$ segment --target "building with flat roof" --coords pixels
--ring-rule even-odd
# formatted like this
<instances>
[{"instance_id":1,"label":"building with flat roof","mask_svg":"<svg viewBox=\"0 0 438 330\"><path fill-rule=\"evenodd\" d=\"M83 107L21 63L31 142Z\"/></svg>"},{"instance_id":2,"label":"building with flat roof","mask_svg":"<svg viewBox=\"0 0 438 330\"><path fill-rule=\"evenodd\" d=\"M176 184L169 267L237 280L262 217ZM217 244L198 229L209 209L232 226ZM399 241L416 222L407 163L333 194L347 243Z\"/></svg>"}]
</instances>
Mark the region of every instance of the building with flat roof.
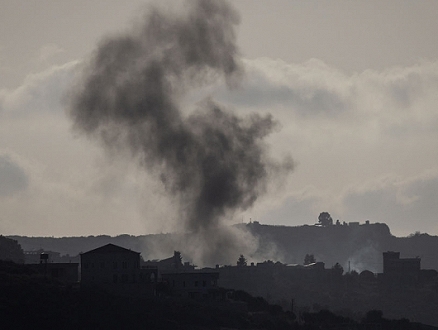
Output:
<instances>
[{"instance_id":1,"label":"building with flat roof","mask_svg":"<svg viewBox=\"0 0 438 330\"><path fill-rule=\"evenodd\" d=\"M165 272L161 273L161 279L168 287L172 295L183 298L200 299L211 298L215 296L217 289L217 282L220 274L216 271L196 270L191 271L173 272Z\"/></svg>"},{"instance_id":2,"label":"building with flat roof","mask_svg":"<svg viewBox=\"0 0 438 330\"><path fill-rule=\"evenodd\" d=\"M43 263L28 264L25 266L36 271L40 274L45 276L45 277L72 284L78 283L79 279L79 263L47 263L43 262Z\"/></svg>"},{"instance_id":3,"label":"building with flat roof","mask_svg":"<svg viewBox=\"0 0 438 330\"><path fill-rule=\"evenodd\" d=\"M414 258L400 258L400 252L388 251L383 253L383 276L395 279L418 279L420 273L421 267L421 258L418 257Z\"/></svg>"}]
</instances>

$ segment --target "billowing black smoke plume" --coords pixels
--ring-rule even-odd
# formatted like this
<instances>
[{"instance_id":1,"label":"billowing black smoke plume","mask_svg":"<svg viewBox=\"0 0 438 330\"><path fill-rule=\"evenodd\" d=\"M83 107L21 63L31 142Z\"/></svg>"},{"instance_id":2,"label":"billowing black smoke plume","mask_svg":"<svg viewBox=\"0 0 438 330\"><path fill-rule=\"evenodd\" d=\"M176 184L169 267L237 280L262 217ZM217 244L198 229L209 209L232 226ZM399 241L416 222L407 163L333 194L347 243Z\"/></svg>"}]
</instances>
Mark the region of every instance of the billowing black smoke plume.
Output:
<instances>
[{"instance_id":1,"label":"billowing black smoke plume","mask_svg":"<svg viewBox=\"0 0 438 330\"><path fill-rule=\"evenodd\" d=\"M101 43L86 69L84 76L72 99L71 115L77 129L99 139L109 148L129 148L135 158L139 158L141 165L161 179L167 192L179 199L181 216L188 231L202 232L218 226L223 218L237 210L244 210L253 205L259 195L265 191L269 175L277 171L288 172L292 167L291 159L277 164L267 156L263 140L277 126L271 116L254 115L243 118L236 115L210 100L201 101L190 115L184 115L181 108L181 102L188 93L223 78L229 87L235 86L242 74L235 42L235 27L239 21L239 16L227 2L215 0L186 1L188 9L184 15L173 15L155 8L149 11L142 25L138 25L128 34L108 39Z\"/></svg>"}]
</instances>

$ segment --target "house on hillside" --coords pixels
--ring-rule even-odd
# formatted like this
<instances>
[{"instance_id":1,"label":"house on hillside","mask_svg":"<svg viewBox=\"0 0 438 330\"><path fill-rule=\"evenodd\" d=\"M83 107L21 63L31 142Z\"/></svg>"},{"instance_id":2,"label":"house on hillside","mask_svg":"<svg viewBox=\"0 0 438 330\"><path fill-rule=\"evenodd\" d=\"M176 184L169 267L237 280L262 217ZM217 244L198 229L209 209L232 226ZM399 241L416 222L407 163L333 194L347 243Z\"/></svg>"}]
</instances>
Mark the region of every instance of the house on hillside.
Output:
<instances>
[{"instance_id":1,"label":"house on hillside","mask_svg":"<svg viewBox=\"0 0 438 330\"><path fill-rule=\"evenodd\" d=\"M196 266L187 262L182 263L182 257L180 251L174 251L174 255L168 258L157 260L149 260L143 263L144 267L157 267L160 283L162 293L177 297L195 299L208 299L216 297L217 294L219 273L217 270L207 269L195 269Z\"/></svg>"},{"instance_id":2,"label":"house on hillside","mask_svg":"<svg viewBox=\"0 0 438 330\"><path fill-rule=\"evenodd\" d=\"M40 255L43 254L47 254L48 258L47 262L50 263L75 263L79 264L79 255L74 256L66 255L62 255L59 252L42 249L37 249L39 250L28 251L24 251L24 258L25 256L24 263L27 264L36 264L40 263Z\"/></svg>"},{"instance_id":3,"label":"house on hillside","mask_svg":"<svg viewBox=\"0 0 438 330\"><path fill-rule=\"evenodd\" d=\"M103 246L81 254L81 286L86 287L98 287L109 291L127 295L134 295L151 296L155 295L155 289L158 275L156 268L150 268L144 269L140 267L140 253L112 244L108 244Z\"/></svg>"},{"instance_id":4,"label":"house on hillside","mask_svg":"<svg viewBox=\"0 0 438 330\"><path fill-rule=\"evenodd\" d=\"M195 269L195 265L190 264L190 262L182 262L182 257L180 251L174 251L174 255L168 258L159 260L149 260L142 263L143 267L157 267L159 272L168 271L191 271Z\"/></svg>"},{"instance_id":5,"label":"house on hillside","mask_svg":"<svg viewBox=\"0 0 438 330\"><path fill-rule=\"evenodd\" d=\"M49 254L44 252L34 255L38 257L33 259L40 261L32 263L26 265L26 267L33 270L47 278L49 278L60 281L65 283L72 284L78 283L79 277L79 263L66 262L50 262Z\"/></svg>"},{"instance_id":6,"label":"house on hillside","mask_svg":"<svg viewBox=\"0 0 438 330\"><path fill-rule=\"evenodd\" d=\"M60 281L65 283L72 284L78 283L79 277L79 263L48 263L44 261L40 263L31 264L27 264L26 267L35 271L41 275L45 277Z\"/></svg>"},{"instance_id":7,"label":"house on hillside","mask_svg":"<svg viewBox=\"0 0 438 330\"><path fill-rule=\"evenodd\" d=\"M413 258L400 258L400 252L386 251L388 252L383 252L383 275L388 278L392 280L398 279L399 280L416 280L419 278L421 267L421 260L419 257Z\"/></svg>"},{"instance_id":8,"label":"house on hillside","mask_svg":"<svg viewBox=\"0 0 438 330\"><path fill-rule=\"evenodd\" d=\"M217 288L218 290L217 282L220 274L216 271L196 270L190 271L179 271L181 272L170 271L161 273L162 282L166 285L171 294L178 297L196 299L203 299L214 298L217 294Z\"/></svg>"},{"instance_id":9,"label":"house on hillside","mask_svg":"<svg viewBox=\"0 0 438 330\"><path fill-rule=\"evenodd\" d=\"M47 263L59 262L60 257L60 253L58 252L45 250L43 249L37 249L39 250L31 251L24 251L25 260L24 261L25 264L39 264L41 261L41 256L42 254L46 254L48 259L47 258Z\"/></svg>"}]
</instances>

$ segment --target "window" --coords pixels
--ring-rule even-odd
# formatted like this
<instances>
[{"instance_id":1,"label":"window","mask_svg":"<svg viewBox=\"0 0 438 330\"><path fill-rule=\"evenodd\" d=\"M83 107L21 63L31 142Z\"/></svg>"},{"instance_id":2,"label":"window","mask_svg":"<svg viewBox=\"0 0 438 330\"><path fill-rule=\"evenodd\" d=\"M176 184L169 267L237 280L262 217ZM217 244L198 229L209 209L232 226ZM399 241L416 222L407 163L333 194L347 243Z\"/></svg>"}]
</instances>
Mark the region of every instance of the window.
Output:
<instances>
[{"instance_id":1,"label":"window","mask_svg":"<svg viewBox=\"0 0 438 330\"><path fill-rule=\"evenodd\" d=\"M127 269L127 262L125 261L122 262L122 267L123 269Z\"/></svg>"},{"instance_id":2,"label":"window","mask_svg":"<svg viewBox=\"0 0 438 330\"><path fill-rule=\"evenodd\" d=\"M187 286L186 285L186 282L184 280L183 282L183 287Z\"/></svg>"},{"instance_id":3,"label":"window","mask_svg":"<svg viewBox=\"0 0 438 330\"><path fill-rule=\"evenodd\" d=\"M113 269L117 269L118 267L117 262L113 262Z\"/></svg>"},{"instance_id":4,"label":"window","mask_svg":"<svg viewBox=\"0 0 438 330\"><path fill-rule=\"evenodd\" d=\"M117 274L113 274L113 283L117 283L118 282L118 278Z\"/></svg>"},{"instance_id":5,"label":"window","mask_svg":"<svg viewBox=\"0 0 438 330\"><path fill-rule=\"evenodd\" d=\"M86 263L84 263L84 269L88 269L89 265L88 262Z\"/></svg>"},{"instance_id":6,"label":"window","mask_svg":"<svg viewBox=\"0 0 438 330\"><path fill-rule=\"evenodd\" d=\"M104 262L100 262L100 268L103 269L105 268L105 263Z\"/></svg>"},{"instance_id":7,"label":"window","mask_svg":"<svg viewBox=\"0 0 438 330\"><path fill-rule=\"evenodd\" d=\"M203 283L203 287L206 287L206 281L204 279Z\"/></svg>"},{"instance_id":8,"label":"window","mask_svg":"<svg viewBox=\"0 0 438 330\"><path fill-rule=\"evenodd\" d=\"M199 286L198 285L198 281L195 281L195 287Z\"/></svg>"}]
</instances>

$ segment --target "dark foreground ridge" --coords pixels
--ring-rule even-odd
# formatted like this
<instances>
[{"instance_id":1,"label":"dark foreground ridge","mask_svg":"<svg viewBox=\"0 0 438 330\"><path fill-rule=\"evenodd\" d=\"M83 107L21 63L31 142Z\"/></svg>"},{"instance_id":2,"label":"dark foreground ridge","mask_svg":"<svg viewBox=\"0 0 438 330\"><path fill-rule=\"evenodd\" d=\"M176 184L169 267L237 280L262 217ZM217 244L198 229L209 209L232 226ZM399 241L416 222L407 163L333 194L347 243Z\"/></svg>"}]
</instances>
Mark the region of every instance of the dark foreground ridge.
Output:
<instances>
[{"instance_id":1,"label":"dark foreground ridge","mask_svg":"<svg viewBox=\"0 0 438 330\"><path fill-rule=\"evenodd\" d=\"M35 271L42 275L69 283L72 288L80 282L83 291L107 288L107 293L130 296L132 300L151 298L158 307L162 302L174 301L177 306L183 300L189 305L226 309L235 292L244 291L265 303L276 305L277 310L290 311L294 321L310 320L308 315L329 315L334 314L358 323L372 310L382 311L379 318L401 319L438 326L438 271L424 267L422 256L431 261L430 254L416 253L416 251L436 251L437 238L426 234L417 234L404 238L393 237L385 224L355 223L291 227L262 225L258 223L239 224L258 238L260 251L275 244L282 258L259 261L252 255L243 255L237 251L233 263L198 269L186 259L182 262L182 254L175 250L168 259L156 259L153 253L167 253L166 247L175 244L175 235L121 236L114 237L106 236L71 238L12 238L0 237L2 245L10 260L21 263L25 260L27 271ZM396 245L401 242L407 242L411 250L400 252ZM241 311L235 303L232 310L237 308L243 313L254 313L251 309ZM72 247L87 252L75 255ZM337 258L341 263L326 263L331 258ZM37 249L29 250L29 243L37 244ZM370 265L382 270L366 269ZM23 245L28 252L24 253L19 242ZM155 246L155 250L148 250L149 246ZM368 317L378 317L375 312ZM200 303L199 298L208 299ZM70 256L64 253L70 251Z\"/></svg>"},{"instance_id":2,"label":"dark foreground ridge","mask_svg":"<svg viewBox=\"0 0 438 330\"><path fill-rule=\"evenodd\" d=\"M25 266L8 261L0 261L0 318L4 329L44 328L49 329L438 329L433 327L411 322L405 319L391 320L385 319L380 311L371 311L365 314L361 320L354 320L323 310L316 312L304 312L297 315L291 312L283 310L280 306L268 304L263 298L255 298L242 291L218 289L218 299L211 301L201 301L171 298L154 298L150 299L119 296L102 291L81 289L76 285L68 285L42 276Z\"/></svg>"}]
</instances>

